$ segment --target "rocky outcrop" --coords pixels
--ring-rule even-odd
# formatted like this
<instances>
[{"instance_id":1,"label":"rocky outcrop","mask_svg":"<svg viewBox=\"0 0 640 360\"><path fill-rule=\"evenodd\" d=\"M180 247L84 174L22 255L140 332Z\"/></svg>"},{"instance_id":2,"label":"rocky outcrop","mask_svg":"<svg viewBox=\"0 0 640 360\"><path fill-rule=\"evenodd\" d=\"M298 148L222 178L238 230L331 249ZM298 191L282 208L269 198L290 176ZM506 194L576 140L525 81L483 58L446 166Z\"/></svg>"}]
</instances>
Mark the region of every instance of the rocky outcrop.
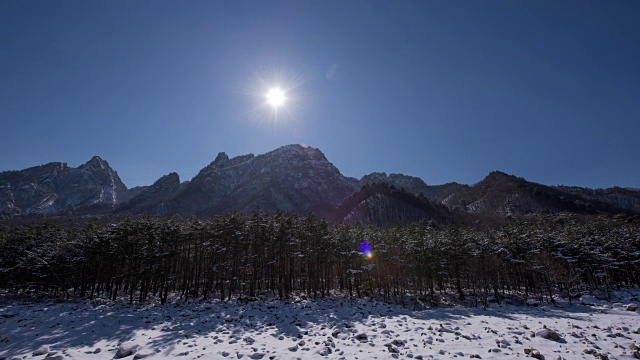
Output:
<instances>
[{"instance_id":1,"label":"rocky outcrop","mask_svg":"<svg viewBox=\"0 0 640 360\"><path fill-rule=\"evenodd\" d=\"M9 216L39 214L60 214L75 215L110 211L120 202L127 190L116 172L109 166L108 162L94 155L92 159L76 168L69 167L66 163L56 162L30 168L19 171L9 171L0 173L0 212L4 213Z\"/></svg>"},{"instance_id":2,"label":"rocky outcrop","mask_svg":"<svg viewBox=\"0 0 640 360\"><path fill-rule=\"evenodd\" d=\"M293 212L302 214L312 212L322 217L327 215L345 198L356 189L357 180L343 176L335 166L329 162L320 150L299 145L288 145L258 156L251 154L230 158L224 153L219 153L213 162L201 170L170 203L156 212L166 214L197 215L205 216L227 212L250 213L257 210L271 213L277 211Z\"/></svg>"}]
</instances>

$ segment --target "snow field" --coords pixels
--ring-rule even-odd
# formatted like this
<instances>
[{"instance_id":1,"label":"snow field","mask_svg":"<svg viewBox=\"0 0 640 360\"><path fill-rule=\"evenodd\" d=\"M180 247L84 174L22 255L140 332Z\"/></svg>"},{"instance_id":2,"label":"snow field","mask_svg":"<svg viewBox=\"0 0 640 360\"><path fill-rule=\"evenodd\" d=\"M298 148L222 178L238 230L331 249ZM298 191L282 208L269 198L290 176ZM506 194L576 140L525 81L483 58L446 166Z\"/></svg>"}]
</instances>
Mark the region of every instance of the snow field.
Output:
<instances>
[{"instance_id":1,"label":"snow field","mask_svg":"<svg viewBox=\"0 0 640 360\"><path fill-rule=\"evenodd\" d=\"M75 303L14 301L0 298L0 359L104 359L123 358L167 359L307 359L311 358L344 359L443 359L462 358L507 359L532 357L550 359L632 359L640 341L640 316L630 302L638 299L639 291L617 292L617 302L606 302L586 295L582 304L571 306L561 301L557 307L545 306L535 307L492 304L491 308L438 308L416 311L371 300L352 300L340 298L286 301L225 302L215 301L160 305L156 304L134 305L100 301Z\"/></svg>"}]
</instances>

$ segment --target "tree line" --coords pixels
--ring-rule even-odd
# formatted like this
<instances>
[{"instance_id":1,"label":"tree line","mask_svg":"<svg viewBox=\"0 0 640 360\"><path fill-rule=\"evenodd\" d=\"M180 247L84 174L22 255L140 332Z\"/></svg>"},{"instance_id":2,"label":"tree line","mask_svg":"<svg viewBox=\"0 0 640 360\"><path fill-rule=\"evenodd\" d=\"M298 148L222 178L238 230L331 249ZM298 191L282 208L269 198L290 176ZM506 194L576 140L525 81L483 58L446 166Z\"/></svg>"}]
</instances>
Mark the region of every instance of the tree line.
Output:
<instances>
[{"instance_id":1,"label":"tree line","mask_svg":"<svg viewBox=\"0 0 640 360\"><path fill-rule=\"evenodd\" d=\"M36 292L65 297L117 299L125 295L130 302L144 302L153 297L166 304L170 295L179 296L182 300L216 298L222 299L305 296L311 298L338 294L356 297L374 297L390 302L436 307L448 298L472 306L486 305L490 302L535 300L553 302L556 296L575 297L585 290L601 290L606 293L619 286L640 286L640 221L621 217L585 217L567 214L532 216L489 225L440 225L424 222L404 226L381 228L369 226L330 224L314 217L280 213L271 215L256 213L249 216L232 214L203 219L158 218L147 216L114 220L108 222L8 224L0 225L0 288L10 292ZM372 253L369 257L359 251L363 242L370 243Z\"/></svg>"}]
</instances>

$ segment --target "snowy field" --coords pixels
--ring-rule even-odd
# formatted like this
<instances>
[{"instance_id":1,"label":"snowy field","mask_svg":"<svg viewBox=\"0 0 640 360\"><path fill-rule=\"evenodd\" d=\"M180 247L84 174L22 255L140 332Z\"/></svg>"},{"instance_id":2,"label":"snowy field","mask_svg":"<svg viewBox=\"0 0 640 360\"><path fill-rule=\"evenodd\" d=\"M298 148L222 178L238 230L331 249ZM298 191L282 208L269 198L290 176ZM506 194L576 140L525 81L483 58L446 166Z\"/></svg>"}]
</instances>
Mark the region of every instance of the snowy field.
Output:
<instances>
[{"instance_id":1,"label":"snowy field","mask_svg":"<svg viewBox=\"0 0 640 360\"><path fill-rule=\"evenodd\" d=\"M393 358L438 359L462 358L507 359L531 357L550 359L633 359L635 346L640 344L640 317L634 305L640 293L636 291L615 292L617 302L605 302L586 295L579 302L586 303L572 306L562 301L556 306L543 305L535 307L492 304L489 309L455 307L413 311L399 306L370 301L338 298L310 301L300 300L241 303L216 301L161 305L153 304L142 306L97 301L76 303L15 301L0 296L0 359L110 359L118 357L156 359L176 358L183 359L302 359L317 358L340 359L388 359Z\"/></svg>"}]
</instances>

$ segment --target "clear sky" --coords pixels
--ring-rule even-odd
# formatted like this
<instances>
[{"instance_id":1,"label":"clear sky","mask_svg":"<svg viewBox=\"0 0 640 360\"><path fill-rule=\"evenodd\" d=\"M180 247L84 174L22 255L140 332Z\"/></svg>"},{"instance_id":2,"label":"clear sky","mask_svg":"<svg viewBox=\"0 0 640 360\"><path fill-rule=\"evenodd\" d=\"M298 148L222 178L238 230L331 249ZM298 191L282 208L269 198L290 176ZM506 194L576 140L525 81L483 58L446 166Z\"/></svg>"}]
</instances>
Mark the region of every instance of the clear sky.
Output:
<instances>
[{"instance_id":1,"label":"clear sky","mask_svg":"<svg viewBox=\"0 0 640 360\"><path fill-rule=\"evenodd\" d=\"M174 170L186 181L223 151L230 156L263 153L286 144L299 143L319 148L346 175L358 177L374 171L399 172L420 177L430 184L450 182L474 183L496 169L542 183L599 187L640 185L640 0L595 1L585 0L543 1L355 1L180 1L4 0L0 2L0 170L15 170L58 160L76 167L96 154L109 161L128 187L148 184ZM276 115L264 102L269 87L278 85L287 90L287 100Z\"/></svg>"}]
</instances>

